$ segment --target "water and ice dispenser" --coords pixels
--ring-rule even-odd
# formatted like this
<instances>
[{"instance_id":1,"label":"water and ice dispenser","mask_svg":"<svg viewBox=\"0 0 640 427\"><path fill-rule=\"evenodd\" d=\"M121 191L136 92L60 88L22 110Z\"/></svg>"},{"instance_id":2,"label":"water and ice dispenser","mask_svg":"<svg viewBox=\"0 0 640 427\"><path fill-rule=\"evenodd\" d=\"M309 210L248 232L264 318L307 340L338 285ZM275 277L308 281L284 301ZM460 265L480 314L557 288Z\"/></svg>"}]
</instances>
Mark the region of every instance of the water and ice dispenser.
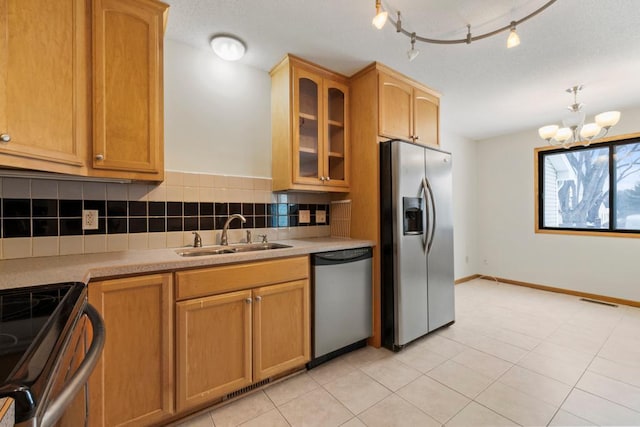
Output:
<instances>
[{"instance_id":1,"label":"water and ice dispenser","mask_svg":"<svg viewBox=\"0 0 640 427\"><path fill-rule=\"evenodd\" d=\"M423 234L424 227L423 224L423 199L418 197L403 197L403 231L404 235L419 235Z\"/></svg>"}]
</instances>

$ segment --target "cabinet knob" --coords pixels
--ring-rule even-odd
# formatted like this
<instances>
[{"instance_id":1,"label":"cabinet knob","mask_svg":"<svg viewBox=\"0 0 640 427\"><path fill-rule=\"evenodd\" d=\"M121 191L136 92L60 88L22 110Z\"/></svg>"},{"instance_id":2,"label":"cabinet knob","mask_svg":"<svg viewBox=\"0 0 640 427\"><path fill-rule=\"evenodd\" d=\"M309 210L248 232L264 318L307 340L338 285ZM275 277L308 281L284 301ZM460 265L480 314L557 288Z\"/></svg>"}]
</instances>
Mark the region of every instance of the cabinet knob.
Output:
<instances>
[{"instance_id":1,"label":"cabinet knob","mask_svg":"<svg viewBox=\"0 0 640 427\"><path fill-rule=\"evenodd\" d=\"M7 143L11 141L11 137L10 135L6 133L2 133L1 135L0 133L0 141L3 143Z\"/></svg>"},{"instance_id":2,"label":"cabinet knob","mask_svg":"<svg viewBox=\"0 0 640 427\"><path fill-rule=\"evenodd\" d=\"M413 139L418 140L419 138L419 136L417 135L413 137L415 138Z\"/></svg>"},{"instance_id":3,"label":"cabinet knob","mask_svg":"<svg viewBox=\"0 0 640 427\"><path fill-rule=\"evenodd\" d=\"M97 158L95 159L99 161L104 160L104 155L102 154L98 154L94 157Z\"/></svg>"},{"instance_id":4,"label":"cabinet knob","mask_svg":"<svg viewBox=\"0 0 640 427\"><path fill-rule=\"evenodd\" d=\"M331 178L327 176L325 179L327 180L325 181L330 181L331 179Z\"/></svg>"},{"instance_id":5,"label":"cabinet knob","mask_svg":"<svg viewBox=\"0 0 640 427\"><path fill-rule=\"evenodd\" d=\"M325 177L323 176L322 175L319 179L324 182L325 181Z\"/></svg>"},{"instance_id":6,"label":"cabinet knob","mask_svg":"<svg viewBox=\"0 0 640 427\"><path fill-rule=\"evenodd\" d=\"M256 296L255 299L258 303L259 302L262 300L262 297L260 296Z\"/></svg>"},{"instance_id":7,"label":"cabinet knob","mask_svg":"<svg viewBox=\"0 0 640 427\"><path fill-rule=\"evenodd\" d=\"M250 298L246 298L245 301L247 304L251 304L252 303L252 299Z\"/></svg>"}]
</instances>

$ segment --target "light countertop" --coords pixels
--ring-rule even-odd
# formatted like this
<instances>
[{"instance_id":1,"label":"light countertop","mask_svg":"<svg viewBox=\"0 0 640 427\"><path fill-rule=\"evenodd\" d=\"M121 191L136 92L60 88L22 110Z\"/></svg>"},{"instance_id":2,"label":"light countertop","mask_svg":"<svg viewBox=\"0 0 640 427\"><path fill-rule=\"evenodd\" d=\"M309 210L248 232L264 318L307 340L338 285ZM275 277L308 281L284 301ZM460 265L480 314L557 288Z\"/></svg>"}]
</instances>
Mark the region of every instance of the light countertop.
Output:
<instances>
[{"instance_id":1,"label":"light countertop","mask_svg":"<svg viewBox=\"0 0 640 427\"><path fill-rule=\"evenodd\" d=\"M192 257L181 257L176 252L179 248L155 249L92 254L73 255L5 260L0 261L0 289L4 289L64 282L79 281L87 283L92 279L167 271L232 263L246 262L314 253L370 246L374 246L374 241L325 237L321 238L286 240L276 242L292 246L287 248L259 251Z\"/></svg>"}]
</instances>

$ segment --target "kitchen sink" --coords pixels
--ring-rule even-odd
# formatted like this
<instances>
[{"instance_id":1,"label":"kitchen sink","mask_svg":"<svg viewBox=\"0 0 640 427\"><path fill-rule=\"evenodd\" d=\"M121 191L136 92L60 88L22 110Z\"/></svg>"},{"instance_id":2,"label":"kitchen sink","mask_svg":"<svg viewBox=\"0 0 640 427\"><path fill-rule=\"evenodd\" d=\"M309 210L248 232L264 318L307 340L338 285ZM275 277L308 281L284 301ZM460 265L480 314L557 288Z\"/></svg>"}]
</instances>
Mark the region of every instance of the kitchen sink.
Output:
<instances>
[{"instance_id":1,"label":"kitchen sink","mask_svg":"<svg viewBox=\"0 0 640 427\"><path fill-rule=\"evenodd\" d=\"M246 244L238 244L226 246L216 246L196 248L180 249L176 250L176 253L181 256L186 257L207 256L212 255L227 254L258 251L288 248L292 246L276 243L248 243Z\"/></svg>"},{"instance_id":2,"label":"kitchen sink","mask_svg":"<svg viewBox=\"0 0 640 427\"><path fill-rule=\"evenodd\" d=\"M267 250L289 248L292 246L276 243L250 243L252 244L247 244L233 245L229 248L233 248L234 252L246 252Z\"/></svg>"}]
</instances>

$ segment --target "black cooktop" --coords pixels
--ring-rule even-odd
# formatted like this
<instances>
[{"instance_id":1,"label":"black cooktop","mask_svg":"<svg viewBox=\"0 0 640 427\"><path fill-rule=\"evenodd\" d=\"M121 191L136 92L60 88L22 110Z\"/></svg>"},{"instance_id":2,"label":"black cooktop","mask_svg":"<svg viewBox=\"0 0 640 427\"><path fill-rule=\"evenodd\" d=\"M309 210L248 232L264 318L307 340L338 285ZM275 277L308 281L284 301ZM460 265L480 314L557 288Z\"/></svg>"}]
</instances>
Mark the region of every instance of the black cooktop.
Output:
<instances>
[{"instance_id":1,"label":"black cooktop","mask_svg":"<svg viewBox=\"0 0 640 427\"><path fill-rule=\"evenodd\" d=\"M40 286L0 290L0 397L10 396L16 399L16 421L20 421L18 411L31 412L48 389L47 378L59 353L70 327L70 320L75 317L86 299L86 284L71 282Z\"/></svg>"}]
</instances>

